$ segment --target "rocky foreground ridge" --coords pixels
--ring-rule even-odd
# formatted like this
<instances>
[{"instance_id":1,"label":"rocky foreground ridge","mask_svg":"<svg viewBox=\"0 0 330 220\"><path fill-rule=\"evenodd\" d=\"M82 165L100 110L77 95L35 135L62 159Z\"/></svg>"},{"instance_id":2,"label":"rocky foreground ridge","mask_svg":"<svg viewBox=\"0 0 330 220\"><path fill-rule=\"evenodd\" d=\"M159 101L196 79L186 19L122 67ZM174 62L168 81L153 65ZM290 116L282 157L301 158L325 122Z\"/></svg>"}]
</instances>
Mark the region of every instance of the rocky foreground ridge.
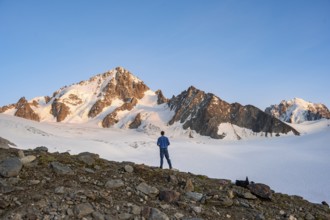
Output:
<instances>
[{"instance_id":1,"label":"rocky foreground ridge","mask_svg":"<svg viewBox=\"0 0 330 220\"><path fill-rule=\"evenodd\" d=\"M68 86L63 87L55 92L52 96L38 97L28 101L23 97L15 104L0 107L0 113L12 115L40 122L80 123L93 122L104 128L114 127L122 129L136 129L142 131L151 127L160 130L179 121L183 129L188 129L202 135L218 139L228 138L234 134L234 139L241 139L247 136L270 136L291 133L299 135L298 131L271 115L265 113L252 105L243 106L238 103L229 104L213 94L200 91L192 86L178 95L168 99L162 94L161 90L151 91L147 85L123 67L118 67L113 70L92 77L88 80ZM156 122L152 118L157 118L164 121ZM168 119L163 119L165 115L172 116ZM226 129L219 129L223 124Z\"/></svg>"},{"instance_id":2,"label":"rocky foreground ridge","mask_svg":"<svg viewBox=\"0 0 330 220\"><path fill-rule=\"evenodd\" d=\"M92 153L82 153L78 155L71 155L67 153L49 153L46 147L38 147L32 150L21 150L13 148L0 148L0 219L20 220L25 219L34 220L41 219L45 220L66 219L94 219L99 220L120 219L147 219L156 220L179 219L193 220L212 219L251 219L255 220L282 219L298 220L330 219L330 210L327 204L313 204L298 196L291 196L274 192L265 184L251 183L247 186L238 186L229 180L221 179L212 179L205 176L165 169L165 170L140 164L136 164L129 162L119 162L107 161Z\"/></svg>"}]
</instances>

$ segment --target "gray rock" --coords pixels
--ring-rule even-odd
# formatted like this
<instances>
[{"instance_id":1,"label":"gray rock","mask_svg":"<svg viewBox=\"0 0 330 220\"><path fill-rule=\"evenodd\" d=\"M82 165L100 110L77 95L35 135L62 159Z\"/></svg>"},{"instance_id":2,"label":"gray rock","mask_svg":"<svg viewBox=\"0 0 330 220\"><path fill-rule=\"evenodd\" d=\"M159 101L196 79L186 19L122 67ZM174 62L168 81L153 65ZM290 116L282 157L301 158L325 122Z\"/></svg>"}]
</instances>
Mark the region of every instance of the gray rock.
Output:
<instances>
[{"instance_id":1,"label":"gray rock","mask_svg":"<svg viewBox=\"0 0 330 220\"><path fill-rule=\"evenodd\" d=\"M155 208L151 208L151 212L149 218L147 219L152 220L169 220L169 218L166 214Z\"/></svg>"},{"instance_id":2,"label":"gray rock","mask_svg":"<svg viewBox=\"0 0 330 220\"><path fill-rule=\"evenodd\" d=\"M131 208L131 213L135 215L140 215L142 210L142 208L141 207L136 205L132 205Z\"/></svg>"},{"instance_id":3,"label":"gray rock","mask_svg":"<svg viewBox=\"0 0 330 220\"><path fill-rule=\"evenodd\" d=\"M104 220L105 219L104 215L97 211L94 211L92 214L93 220Z\"/></svg>"},{"instance_id":4,"label":"gray rock","mask_svg":"<svg viewBox=\"0 0 330 220\"><path fill-rule=\"evenodd\" d=\"M61 186L55 188L55 193L58 194L64 194L65 192L65 187Z\"/></svg>"},{"instance_id":5,"label":"gray rock","mask_svg":"<svg viewBox=\"0 0 330 220\"><path fill-rule=\"evenodd\" d=\"M125 165L124 170L125 168L125 171L129 173L133 173L134 169L131 165Z\"/></svg>"},{"instance_id":6,"label":"gray rock","mask_svg":"<svg viewBox=\"0 0 330 220\"><path fill-rule=\"evenodd\" d=\"M137 187L137 190L149 196L153 197L157 195L158 195L159 191L157 188L147 185L145 182L140 183Z\"/></svg>"},{"instance_id":7,"label":"gray rock","mask_svg":"<svg viewBox=\"0 0 330 220\"><path fill-rule=\"evenodd\" d=\"M48 148L44 146L40 146L38 147L37 147L34 149L35 151L48 152Z\"/></svg>"},{"instance_id":8,"label":"gray rock","mask_svg":"<svg viewBox=\"0 0 330 220\"><path fill-rule=\"evenodd\" d=\"M99 159L99 155L87 152L83 152L83 153L78 154L78 160L88 165L94 165L97 159Z\"/></svg>"},{"instance_id":9,"label":"gray rock","mask_svg":"<svg viewBox=\"0 0 330 220\"><path fill-rule=\"evenodd\" d=\"M91 204L87 203L82 203L84 204L79 204L75 206L74 211L75 216L79 218L81 218L88 215L93 213L94 211L94 210Z\"/></svg>"},{"instance_id":10,"label":"gray rock","mask_svg":"<svg viewBox=\"0 0 330 220\"><path fill-rule=\"evenodd\" d=\"M219 199L220 202L222 206L227 207L229 207L233 205L233 200L227 197L223 197Z\"/></svg>"},{"instance_id":11,"label":"gray rock","mask_svg":"<svg viewBox=\"0 0 330 220\"><path fill-rule=\"evenodd\" d=\"M105 185L106 188L108 188L112 189L121 187L125 185L123 181L120 179L114 179L107 181Z\"/></svg>"},{"instance_id":12,"label":"gray rock","mask_svg":"<svg viewBox=\"0 0 330 220\"><path fill-rule=\"evenodd\" d=\"M73 210L69 208L69 209L66 210L67 215L70 216L74 216L74 214Z\"/></svg>"},{"instance_id":13,"label":"gray rock","mask_svg":"<svg viewBox=\"0 0 330 220\"><path fill-rule=\"evenodd\" d=\"M305 215L305 220L315 220L315 218L312 214L308 213Z\"/></svg>"},{"instance_id":14,"label":"gray rock","mask_svg":"<svg viewBox=\"0 0 330 220\"><path fill-rule=\"evenodd\" d=\"M57 174L66 175L74 175L74 173L72 169L68 166L65 165L58 162L51 162L51 166L53 169Z\"/></svg>"},{"instance_id":15,"label":"gray rock","mask_svg":"<svg viewBox=\"0 0 330 220\"><path fill-rule=\"evenodd\" d=\"M245 192L243 195L244 198L247 199L254 200L258 198L250 192Z\"/></svg>"},{"instance_id":16,"label":"gray rock","mask_svg":"<svg viewBox=\"0 0 330 220\"><path fill-rule=\"evenodd\" d=\"M123 220L127 220L132 219L132 214L126 213L121 213L118 215L118 219Z\"/></svg>"},{"instance_id":17,"label":"gray rock","mask_svg":"<svg viewBox=\"0 0 330 220\"><path fill-rule=\"evenodd\" d=\"M15 157L11 158L9 158L5 159L0 162L0 175L4 177L12 177L17 176L22 168L23 165L19 158Z\"/></svg>"},{"instance_id":18,"label":"gray rock","mask_svg":"<svg viewBox=\"0 0 330 220\"><path fill-rule=\"evenodd\" d=\"M169 182L174 184L178 184L178 180L176 176L174 175L170 175L168 178L168 180Z\"/></svg>"},{"instance_id":19,"label":"gray rock","mask_svg":"<svg viewBox=\"0 0 330 220\"><path fill-rule=\"evenodd\" d=\"M195 201L199 201L203 198L203 194L195 192L186 192L185 195L188 199Z\"/></svg>"},{"instance_id":20,"label":"gray rock","mask_svg":"<svg viewBox=\"0 0 330 220\"><path fill-rule=\"evenodd\" d=\"M199 206L195 206L191 207L194 212L197 213L201 213L202 212L202 208Z\"/></svg>"}]
</instances>

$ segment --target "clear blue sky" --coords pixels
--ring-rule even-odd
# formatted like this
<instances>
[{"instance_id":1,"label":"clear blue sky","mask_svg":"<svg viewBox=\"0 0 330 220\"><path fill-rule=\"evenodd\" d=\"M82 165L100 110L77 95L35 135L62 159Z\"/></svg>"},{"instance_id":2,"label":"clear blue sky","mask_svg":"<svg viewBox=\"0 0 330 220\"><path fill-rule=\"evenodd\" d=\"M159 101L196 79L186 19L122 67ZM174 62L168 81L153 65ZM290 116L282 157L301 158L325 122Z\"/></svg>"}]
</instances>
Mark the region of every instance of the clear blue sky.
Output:
<instances>
[{"instance_id":1,"label":"clear blue sky","mask_svg":"<svg viewBox=\"0 0 330 220\"><path fill-rule=\"evenodd\" d=\"M330 109L330 0L324 0L189 0L70 0L0 0L0 71L1 75L0 98L0 106L17 102L20 97L25 96L28 100L37 96L52 95L58 88L88 79L93 75L105 72L118 66L123 66L146 83L153 90L161 89L167 97L177 95L192 85L204 91L213 93L222 99L231 103L252 104L262 109L272 104L277 104L282 100L297 97L313 102L326 104Z\"/></svg>"}]
</instances>

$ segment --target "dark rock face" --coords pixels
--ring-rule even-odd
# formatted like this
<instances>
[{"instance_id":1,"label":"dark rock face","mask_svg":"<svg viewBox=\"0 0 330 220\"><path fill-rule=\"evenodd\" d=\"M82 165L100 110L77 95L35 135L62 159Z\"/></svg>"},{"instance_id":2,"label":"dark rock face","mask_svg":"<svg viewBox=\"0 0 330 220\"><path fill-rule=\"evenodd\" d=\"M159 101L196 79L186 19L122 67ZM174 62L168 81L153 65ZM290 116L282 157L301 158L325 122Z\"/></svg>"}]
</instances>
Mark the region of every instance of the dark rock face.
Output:
<instances>
[{"instance_id":1,"label":"dark rock face","mask_svg":"<svg viewBox=\"0 0 330 220\"><path fill-rule=\"evenodd\" d=\"M163 94L161 90L158 90L154 93L156 93L158 97L157 101L157 105L158 104L168 103L169 99L166 98Z\"/></svg>"},{"instance_id":2,"label":"dark rock face","mask_svg":"<svg viewBox=\"0 0 330 220\"><path fill-rule=\"evenodd\" d=\"M218 126L222 123L230 123L237 126L250 129L254 132L279 133L287 133L291 131L296 135L300 134L296 130L277 119L268 115L252 105L244 106L237 103L230 104L222 100L210 93L206 93L191 86L188 90L173 98L169 102L170 109L175 111L175 115L169 122L170 125L177 121L183 124L184 129L190 128L191 129L202 135L209 136L213 138L220 139L225 137L218 133Z\"/></svg>"},{"instance_id":3,"label":"dark rock face","mask_svg":"<svg viewBox=\"0 0 330 220\"><path fill-rule=\"evenodd\" d=\"M26 97L22 97L18 102L16 105L17 112L16 110L15 115L15 116L20 117L27 119L36 121L40 121L40 119L38 115L33 111L30 105L25 98Z\"/></svg>"},{"instance_id":4,"label":"dark rock face","mask_svg":"<svg viewBox=\"0 0 330 220\"><path fill-rule=\"evenodd\" d=\"M61 102L57 99L55 99L52 104L51 114L57 119L57 122L60 122L64 120L70 112L69 107L65 105L65 104Z\"/></svg>"},{"instance_id":5,"label":"dark rock face","mask_svg":"<svg viewBox=\"0 0 330 220\"><path fill-rule=\"evenodd\" d=\"M101 113L103 109L107 106L110 106L112 102L111 100L97 100L90 110L88 114L88 117L92 118L96 117L99 113Z\"/></svg>"},{"instance_id":6,"label":"dark rock face","mask_svg":"<svg viewBox=\"0 0 330 220\"><path fill-rule=\"evenodd\" d=\"M270 133L277 133L275 134L281 133L286 134L291 131L296 135L300 135L297 131L288 125L280 121L280 120L267 114L255 107L251 105L243 106L239 104L235 103L236 104L232 104L231 113L232 111L231 119L231 123L232 123L241 127L249 128L256 132L263 132Z\"/></svg>"},{"instance_id":7,"label":"dark rock face","mask_svg":"<svg viewBox=\"0 0 330 220\"><path fill-rule=\"evenodd\" d=\"M141 124L142 122L141 115L142 114L138 113L135 118L133 122L131 123L130 123L129 127L130 129L134 129L138 128Z\"/></svg>"}]
</instances>

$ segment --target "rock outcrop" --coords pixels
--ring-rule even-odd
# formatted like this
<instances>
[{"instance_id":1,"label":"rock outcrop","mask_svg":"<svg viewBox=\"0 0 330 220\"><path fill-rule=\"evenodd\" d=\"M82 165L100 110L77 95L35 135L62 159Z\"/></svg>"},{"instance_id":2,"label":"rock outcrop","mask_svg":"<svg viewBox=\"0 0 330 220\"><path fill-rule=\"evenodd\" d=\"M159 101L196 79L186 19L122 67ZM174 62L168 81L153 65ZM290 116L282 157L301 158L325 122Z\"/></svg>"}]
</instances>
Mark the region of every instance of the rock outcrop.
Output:
<instances>
[{"instance_id":1,"label":"rock outcrop","mask_svg":"<svg viewBox=\"0 0 330 220\"><path fill-rule=\"evenodd\" d=\"M171 170L164 170L154 167L126 162L116 162L104 160L97 155L86 152L74 156L67 153L49 153L45 147L39 147L33 150L0 149L0 219L90 219L105 220L110 219L129 220L156 219L160 220L173 219L197 220L218 219L316 219L323 220L330 219L330 209L326 202L322 204L313 204L298 196L291 196L272 191L266 184L254 184L249 188L237 186L229 180L221 179L211 179L205 176ZM19 158L23 156L35 159L22 165Z\"/></svg>"},{"instance_id":2,"label":"rock outcrop","mask_svg":"<svg viewBox=\"0 0 330 220\"><path fill-rule=\"evenodd\" d=\"M17 103L15 107L17 109L14 115L18 117L21 117L27 119L36 121L40 121L40 117L34 112L30 105L25 98L26 97L22 97Z\"/></svg>"},{"instance_id":3,"label":"rock outcrop","mask_svg":"<svg viewBox=\"0 0 330 220\"><path fill-rule=\"evenodd\" d=\"M169 122L170 125L178 121L183 124L184 129L190 128L191 129L202 135L208 136L219 139L224 138L224 134L219 134L218 130L220 123L227 123L252 130L254 132L263 132L267 134L275 133L275 134L292 132L297 135L299 134L295 129L289 126L272 116L270 116L252 105L243 106L238 103L230 104L210 93L206 93L193 87L189 87L188 89L177 96L172 98L168 103L171 109L175 111L175 115Z\"/></svg>"},{"instance_id":4,"label":"rock outcrop","mask_svg":"<svg viewBox=\"0 0 330 220\"><path fill-rule=\"evenodd\" d=\"M55 117L57 122L60 122L64 120L70 113L69 107L62 102L58 99L54 99L54 101L52 103L51 114Z\"/></svg>"}]
</instances>

